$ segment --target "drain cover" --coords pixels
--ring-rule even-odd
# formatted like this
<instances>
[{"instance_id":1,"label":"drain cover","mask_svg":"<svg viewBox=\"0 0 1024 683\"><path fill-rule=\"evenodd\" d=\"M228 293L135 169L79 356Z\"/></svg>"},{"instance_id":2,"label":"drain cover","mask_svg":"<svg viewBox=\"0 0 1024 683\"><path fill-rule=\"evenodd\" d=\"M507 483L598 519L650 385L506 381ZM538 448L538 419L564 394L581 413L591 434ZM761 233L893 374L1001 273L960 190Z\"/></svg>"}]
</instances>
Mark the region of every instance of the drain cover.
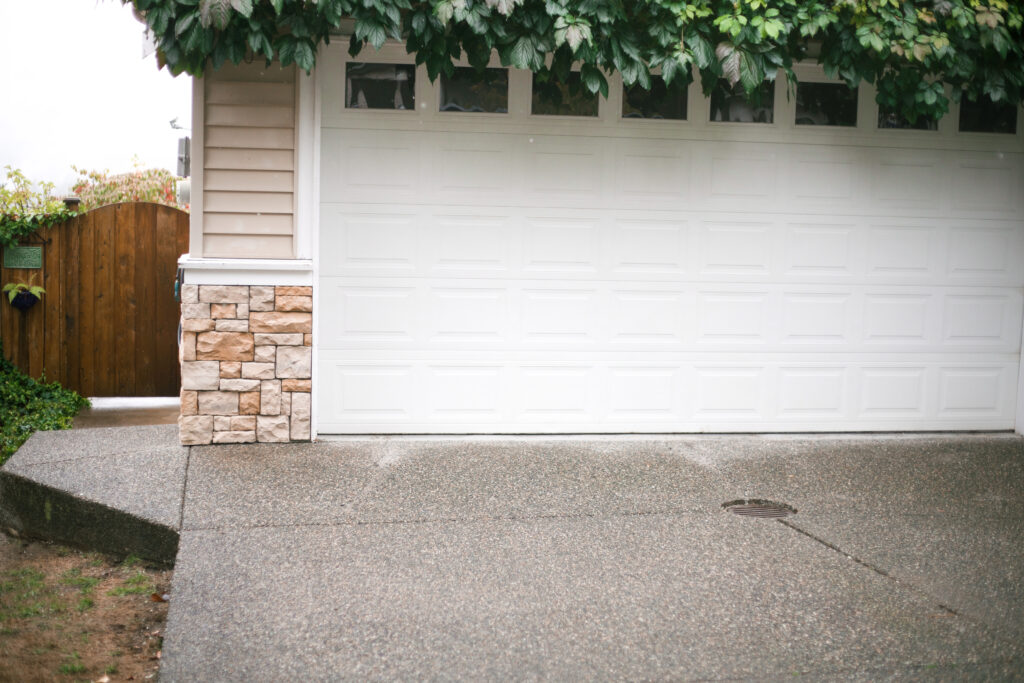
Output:
<instances>
[{"instance_id":1,"label":"drain cover","mask_svg":"<svg viewBox=\"0 0 1024 683\"><path fill-rule=\"evenodd\" d=\"M726 502L722 506L725 510L740 516L762 518L781 518L796 514L797 510L785 504L761 499L749 499Z\"/></svg>"}]
</instances>

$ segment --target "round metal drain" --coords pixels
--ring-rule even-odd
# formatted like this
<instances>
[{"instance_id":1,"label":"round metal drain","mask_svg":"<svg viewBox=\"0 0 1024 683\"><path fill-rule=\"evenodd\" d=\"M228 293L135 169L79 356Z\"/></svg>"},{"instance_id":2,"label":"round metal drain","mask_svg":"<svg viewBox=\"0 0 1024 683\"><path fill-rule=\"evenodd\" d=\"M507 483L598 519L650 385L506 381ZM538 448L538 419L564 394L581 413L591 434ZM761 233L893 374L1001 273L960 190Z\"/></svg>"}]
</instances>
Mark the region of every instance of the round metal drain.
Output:
<instances>
[{"instance_id":1,"label":"round metal drain","mask_svg":"<svg viewBox=\"0 0 1024 683\"><path fill-rule=\"evenodd\" d=\"M796 514L797 510L789 505L762 499L748 499L726 502L722 506L725 510L739 516L772 519L785 517Z\"/></svg>"}]
</instances>

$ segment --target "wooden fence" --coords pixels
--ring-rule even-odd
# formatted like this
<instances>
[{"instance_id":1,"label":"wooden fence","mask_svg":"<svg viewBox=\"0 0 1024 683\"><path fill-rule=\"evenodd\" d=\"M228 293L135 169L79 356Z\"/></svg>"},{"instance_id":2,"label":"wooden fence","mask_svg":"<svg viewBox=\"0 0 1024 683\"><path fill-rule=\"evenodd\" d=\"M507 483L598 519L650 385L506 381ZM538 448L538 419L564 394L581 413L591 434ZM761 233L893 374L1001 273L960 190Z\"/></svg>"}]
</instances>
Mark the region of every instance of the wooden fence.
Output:
<instances>
[{"instance_id":1,"label":"wooden fence","mask_svg":"<svg viewBox=\"0 0 1024 683\"><path fill-rule=\"evenodd\" d=\"M106 206L78 216L22 241L21 246L42 246L43 255L42 269L0 268L0 283L19 282L42 285L47 292L35 306L23 313L10 306L6 298L0 300L0 330L5 356L30 375L55 380L85 396L177 396L181 382L177 351L177 327L180 313L173 289L179 255L188 251L188 214L174 208L148 203L126 203Z\"/></svg>"}]
</instances>

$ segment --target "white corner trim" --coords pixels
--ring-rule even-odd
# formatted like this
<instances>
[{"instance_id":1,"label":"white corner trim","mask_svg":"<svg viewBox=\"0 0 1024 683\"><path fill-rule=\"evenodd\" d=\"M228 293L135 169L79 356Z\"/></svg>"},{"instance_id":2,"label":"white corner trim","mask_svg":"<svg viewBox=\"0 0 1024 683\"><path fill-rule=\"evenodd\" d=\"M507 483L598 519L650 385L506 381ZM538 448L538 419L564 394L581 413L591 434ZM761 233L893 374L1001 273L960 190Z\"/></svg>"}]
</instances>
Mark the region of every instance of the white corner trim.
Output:
<instances>
[{"instance_id":1,"label":"white corner trim","mask_svg":"<svg viewBox=\"0 0 1024 683\"><path fill-rule=\"evenodd\" d=\"M318 202L319 163L317 154L319 141L317 83L316 72L308 76L300 71L297 75L296 136L295 215L295 255L301 259L310 259L313 254L313 234L316 228L316 209Z\"/></svg>"},{"instance_id":2,"label":"white corner trim","mask_svg":"<svg viewBox=\"0 0 1024 683\"><path fill-rule=\"evenodd\" d=\"M194 258L189 254L184 254L178 261L179 268L184 272L183 283L192 284L238 285L280 285L313 286L313 260L285 259L252 259Z\"/></svg>"},{"instance_id":3,"label":"white corner trim","mask_svg":"<svg viewBox=\"0 0 1024 683\"><path fill-rule=\"evenodd\" d=\"M204 166L205 126L205 89L203 77L192 77L192 123L190 201L189 250L201 256L203 249Z\"/></svg>"}]
</instances>

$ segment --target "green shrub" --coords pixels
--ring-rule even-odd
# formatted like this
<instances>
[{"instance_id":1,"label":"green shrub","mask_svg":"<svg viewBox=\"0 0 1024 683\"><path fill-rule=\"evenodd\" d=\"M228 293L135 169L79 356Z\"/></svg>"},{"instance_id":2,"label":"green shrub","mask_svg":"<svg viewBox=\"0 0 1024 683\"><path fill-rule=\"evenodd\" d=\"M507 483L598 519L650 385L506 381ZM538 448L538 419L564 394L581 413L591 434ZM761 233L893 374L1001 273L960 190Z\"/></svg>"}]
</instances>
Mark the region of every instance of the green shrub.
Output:
<instances>
[{"instance_id":1,"label":"green shrub","mask_svg":"<svg viewBox=\"0 0 1024 683\"><path fill-rule=\"evenodd\" d=\"M73 418L80 409L89 404L88 400L54 382L48 384L40 382L24 374L4 357L2 343L0 343L0 466L37 430L67 429L71 427Z\"/></svg>"},{"instance_id":2,"label":"green shrub","mask_svg":"<svg viewBox=\"0 0 1024 683\"><path fill-rule=\"evenodd\" d=\"M188 210L188 205L177 204L176 186L178 178L165 169L145 169L138 166L133 171L117 174L111 174L107 171L91 171L72 166L81 177L73 187L73 191L81 200L80 210L89 211L102 206L124 202L152 202Z\"/></svg>"}]
</instances>

